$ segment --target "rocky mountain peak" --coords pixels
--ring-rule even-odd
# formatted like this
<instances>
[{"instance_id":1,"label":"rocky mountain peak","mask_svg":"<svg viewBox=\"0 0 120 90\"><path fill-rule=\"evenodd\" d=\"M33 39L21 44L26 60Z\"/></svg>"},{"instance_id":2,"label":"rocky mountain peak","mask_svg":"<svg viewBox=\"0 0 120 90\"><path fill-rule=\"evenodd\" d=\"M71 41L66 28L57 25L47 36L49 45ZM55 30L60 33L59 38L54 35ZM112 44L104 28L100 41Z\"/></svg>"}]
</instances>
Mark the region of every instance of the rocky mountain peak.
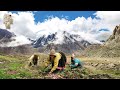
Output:
<instances>
[{"instance_id":1,"label":"rocky mountain peak","mask_svg":"<svg viewBox=\"0 0 120 90\"><path fill-rule=\"evenodd\" d=\"M120 25L117 25L114 29L112 35L110 35L110 36L106 42L105 41L105 45L113 44L116 43L120 43Z\"/></svg>"},{"instance_id":2,"label":"rocky mountain peak","mask_svg":"<svg viewBox=\"0 0 120 90\"><path fill-rule=\"evenodd\" d=\"M5 43L12 41L12 39L11 38L15 36L15 34L8 31L9 30L4 29L0 29L0 44Z\"/></svg>"}]
</instances>

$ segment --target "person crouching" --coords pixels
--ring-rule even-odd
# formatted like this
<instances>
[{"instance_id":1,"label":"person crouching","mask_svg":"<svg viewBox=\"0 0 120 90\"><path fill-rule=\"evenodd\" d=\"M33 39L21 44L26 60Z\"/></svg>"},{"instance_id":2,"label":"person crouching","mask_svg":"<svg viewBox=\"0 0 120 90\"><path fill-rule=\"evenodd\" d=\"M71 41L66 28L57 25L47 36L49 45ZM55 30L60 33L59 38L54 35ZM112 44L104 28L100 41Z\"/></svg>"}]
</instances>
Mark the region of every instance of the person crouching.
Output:
<instances>
[{"instance_id":1,"label":"person crouching","mask_svg":"<svg viewBox=\"0 0 120 90\"><path fill-rule=\"evenodd\" d=\"M39 56L37 54L33 54L29 59L29 65L27 66L33 66L31 67L36 66L38 65Z\"/></svg>"},{"instance_id":2,"label":"person crouching","mask_svg":"<svg viewBox=\"0 0 120 90\"><path fill-rule=\"evenodd\" d=\"M55 51L53 48L50 52L49 57L47 61L45 66L49 66L48 65L52 64L52 68L50 70L49 72L48 70L49 74L53 73L57 73L59 71L63 71L65 67L66 61L66 57L64 53L62 52L55 52Z\"/></svg>"},{"instance_id":3,"label":"person crouching","mask_svg":"<svg viewBox=\"0 0 120 90\"><path fill-rule=\"evenodd\" d=\"M71 69L79 67L82 68L82 63L80 59L74 57L76 56L73 54L72 53L71 60L71 66L70 64Z\"/></svg>"}]
</instances>

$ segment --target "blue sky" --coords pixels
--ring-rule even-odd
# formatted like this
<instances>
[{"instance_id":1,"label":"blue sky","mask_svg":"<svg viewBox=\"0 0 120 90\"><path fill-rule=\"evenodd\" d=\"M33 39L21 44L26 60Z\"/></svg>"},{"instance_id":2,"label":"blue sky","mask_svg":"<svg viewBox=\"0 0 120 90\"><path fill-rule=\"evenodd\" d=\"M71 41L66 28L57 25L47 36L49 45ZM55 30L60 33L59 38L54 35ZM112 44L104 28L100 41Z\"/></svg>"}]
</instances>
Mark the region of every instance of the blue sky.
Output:
<instances>
[{"instance_id":1,"label":"blue sky","mask_svg":"<svg viewBox=\"0 0 120 90\"><path fill-rule=\"evenodd\" d=\"M42 22L46 19L48 19L48 16L59 17L59 18L66 17L68 17L66 18L70 21L73 20L78 17L82 17L82 16L86 18L90 17L93 18L96 16L94 15L93 14L97 11L38 11L33 13L36 15L34 15L35 19L35 22L39 22L38 21ZM10 12L16 13L19 11L12 11Z\"/></svg>"}]
</instances>

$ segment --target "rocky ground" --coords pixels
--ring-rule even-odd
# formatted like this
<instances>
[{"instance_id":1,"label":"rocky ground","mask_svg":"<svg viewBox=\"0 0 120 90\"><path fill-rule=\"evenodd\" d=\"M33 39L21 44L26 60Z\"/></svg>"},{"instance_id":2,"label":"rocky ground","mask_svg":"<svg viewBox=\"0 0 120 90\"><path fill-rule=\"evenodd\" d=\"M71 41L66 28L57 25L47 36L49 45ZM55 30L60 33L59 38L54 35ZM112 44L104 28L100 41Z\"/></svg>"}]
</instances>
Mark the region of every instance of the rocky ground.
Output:
<instances>
[{"instance_id":1,"label":"rocky ground","mask_svg":"<svg viewBox=\"0 0 120 90\"><path fill-rule=\"evenodd\" d=\"M120 59L118 58L114 59L116 58L98 58L100 59L96 58L80 58L83 63L84 63L83 68L79 68L71 69L70 68L67 64L66 66L66 70L65 68L64 72L59 73L55 75L48 75L44 77L47 79L59 79L57 78L62 79L120 79ZM70 63L68 58L68 64Z\"/></svg>"}]
</instances>

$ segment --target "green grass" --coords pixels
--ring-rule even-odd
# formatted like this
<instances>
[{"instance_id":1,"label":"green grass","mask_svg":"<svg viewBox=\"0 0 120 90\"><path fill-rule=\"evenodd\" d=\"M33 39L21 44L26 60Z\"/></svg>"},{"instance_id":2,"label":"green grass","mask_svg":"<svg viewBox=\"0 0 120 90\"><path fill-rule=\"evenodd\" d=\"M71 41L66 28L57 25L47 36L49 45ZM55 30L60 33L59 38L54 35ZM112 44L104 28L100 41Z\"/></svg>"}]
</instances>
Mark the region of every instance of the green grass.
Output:
<instances>
[{"instance_id":1,"label":"green grass","mask_svg":"<svg viewBox=\"0 0 120 90\"><path fill-rule=\"evenodd\" d=\"M24 66L25 62L25 59L24 62L22 57L21 60L19 56L18 55L19 59L14 57L6 56L0 56L0 60L1 62L4 61L0 66L0 79L12 79L23 78L27 77L28 78L32 76L32 75L29 71L25 70L23 66Z\"/></svg>"},{"instance_id":2,"label":"green grass","mask_svg":"<svg viewBox=\"0 0 120 90\"><path fill-rule=\"evenodd\" d=\"M45 79L46 77L44 73L45 71L44 65L41 64L43 63L43 59L47 57L46 56L41 54L40 55L40 62L42 62L38 67L32 67L28 69L25 68L25 64L26 65L28 61L28 57L31 57L29 56L13 56L11 55L12 56L5 55L7 56L3 55L5 56L0 55L0 62L3 62L1 63L0 64L0 79ZM64 78L69 79L89 79L89 75L106 74L107 74L114 78L120 78L120 71L116 70L109 70L96 68L92 66L88 65L89 66L84 65L84 67L82 69L80 68L71 69L68 64L67 66L66 64L66 67L64 71L62 72L57 73L56 75L59 75ZM88 63L87 62L91 63L91 62L93 63L97 63L95 59L94 57L94 59L88 58L81 58L84 63ZM110 61L103 62L100 60L97 61L100 63L106 63ZM51 68L47 68L46 71L49 69Z\"/></svg>"}]
</instances>

